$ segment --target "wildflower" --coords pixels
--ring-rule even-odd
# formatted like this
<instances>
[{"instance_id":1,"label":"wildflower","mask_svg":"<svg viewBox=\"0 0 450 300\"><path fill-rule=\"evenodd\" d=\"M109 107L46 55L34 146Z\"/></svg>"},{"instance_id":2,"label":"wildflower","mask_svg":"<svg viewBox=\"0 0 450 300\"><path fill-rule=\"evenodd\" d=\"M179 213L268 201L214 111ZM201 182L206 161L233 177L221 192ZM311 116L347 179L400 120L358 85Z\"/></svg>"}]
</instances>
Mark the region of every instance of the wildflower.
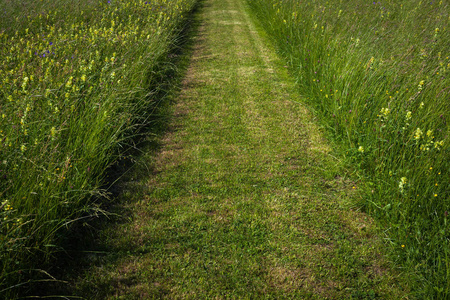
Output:
<instances>
[{"instance_id":1,"label":"wildflower","mask_svg":"<svg viewBox=\"0 0 450 300\"><path fill-rule=\"evenodd\" d=\"M73 79L73 77L72 75L66 83L65 87L67 88L71 88Z\"/></svg>"},{"instance_id":2,"label":"wildflower","mask_svg":"<svg viewBox=\"0 0 450 300\"><path fill-rule=\"evenodd\" d=\"M388 108L382 108L380 111L380 113L384 115L384 117L387 117L390 113L390 109Z\"/></svg>"},{"instance_id":3,"label":"wildflower","mask_svg":"<svg viewBox=\"0 0 450 300\"><path fill-rule=\"evenodd\" d=\"M5 200L1 203L0 208L1 210L2 208L6 211L11 209L10 208L12 209L8 202L9 202L9 200Z\"/></svg>"},{"instance_id":4,"label":"wildflower","mask_svg":"<svg viewBox=\"0 0 450 300\"><path fill-rule=\"evenodd\" d=\"M52 127L50 131L51 136L53 139L56 133L56 131L55 127Z\"/></svg>"},{"instance_id":5,"label":"wildflower","mask_svg":"<svg viewBox=\"0 0 450 300\"><path fill-rule=\"evenodd\" d=\"M434 144L435 149L440 150L440 146L441 148L444 144L444 141L442 140L440 141L436 141Z\"/></svg>"},{"instance_id":6,"label":"wildflower","mask_svg":"<svg viewBox=\"0 0 450 300\"><path fill-rule=\"evenodd\" d=\"M364 147L363 146L359 146L358 151L358 152L363 153L364 153Z\"/></svg>"},{"instance_id":7,"label":"wildflower","mask_svg":"<svg viewBox=\"0 0 450 300\"><path fill-rule=\"evenodd\" d=\"M414 138L417 140L418 140L422 137L423 133L423 131L419 128L417 128L415 132Z\"/></svg>"},{"instance_id":8,"label":"wildflower","mask_svg":"<svg viewBox=\"0 0 450 300\"><path fill-rule=\"evenodd\" d=\"M372 66L375 60L374 56L373 58L372 56L371 58L367 64L366 67L366 69L372 69Z\"/></svg>"},{"instance_id":9,"label":"wildflower","mask_svg":"<svg viewBox=\"0 0 450 300\"><path fill-rule=\"evenodd\" d=\"M407 111L406 116L406 120L408 121L412 118L412 114L411 111Z\"/></svg>"},{"instance_id":10,"label":"wildflower","mask_svg":"<svg viewBox=\"0 0 450 300\"><path fill-rule=\"evenodd\" d=\"M27 148L26 147L24 144L22 144L20 150L22 151L20 152L25 152Z\"/></svg>"},{"instance_id":11,"label":"wildflower","mask_svg":"<svg viewBox=\"0 0 450 300\"><path fill-rule=\"evenodd\" d=\"M418 85L418 90L421 91L423 89L424 81L425 80L421 80Z\"/></svg>"},{"instance_id":12,"label":"wildflower","mask_svg":"<svg viewBox=\"0 0 450 300\"><path fill-rule=\"evenodd\" d=\"M29 79L29 77L24 77L24 79L22 85L22 89L25 90L27 86Z\"/></svg>"},{"instance_id":13,"label":"wildflower","mask_svg":"<svg viewBox=\"0 0 450 300\"><path fill-rule=\"evenodd\" d=\"M424 144L420 146L420 150L425 151L429 151L430 149L428 146L428 144Z\"/></svg>"},{"instance_id":14,"label":"wildflower","mask_svg":"<svg viewBox=\"0 0 450 300\"><path fill-rule=\"evenodd\" d=\"M424 102L421 102L420 105L419 109L420 107L420 109L424 108L424 104L425 106Z\"/></svg>"},{"instance_id":15,"label":"wildflower","mask_svg":"<svg viewBox=\"0 0 450 300\"><path fill-rule=\"evenodd\" d=\"M404 188L407 182L407 178L406 177L402 177L400 180L399 185L400 192L403 192L404 190Z\"/></svg>"}]
</instances>

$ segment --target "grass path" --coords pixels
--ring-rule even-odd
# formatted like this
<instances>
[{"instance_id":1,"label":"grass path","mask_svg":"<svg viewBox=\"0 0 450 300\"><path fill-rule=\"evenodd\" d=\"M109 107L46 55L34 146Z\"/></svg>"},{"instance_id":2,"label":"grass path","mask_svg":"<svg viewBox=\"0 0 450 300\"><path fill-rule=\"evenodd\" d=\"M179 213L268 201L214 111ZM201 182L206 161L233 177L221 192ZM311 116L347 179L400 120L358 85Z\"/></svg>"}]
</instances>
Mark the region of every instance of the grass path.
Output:
<instances>
[{"instance_id":1,"label":"grass path","mask_svg":"<svg viewBox=\"0 0 450 300\"><path fill-rule=\"evenodd\" d=\"M398 275L393 275L379 251L382 245L370 218L345 206L354 194L355 183L347 179L345 170L315 126L310 113L300 104L301 98L283 66L251 20L242 0L205 0L200 11L201 25L198 32L189 68L176 104L170 132L163 137L161 150L155 155L144 155L142 165L124 186L122 199L129 199L127 208L132 214L131 221L117 225L106 234L109 251L122 254L105 264L94 267L78 282L77 289L89 299L147 299L163 297L177 299L305 299L345 299L402 298L403 293L395 282Z\"/></svg>"}]
</instances>

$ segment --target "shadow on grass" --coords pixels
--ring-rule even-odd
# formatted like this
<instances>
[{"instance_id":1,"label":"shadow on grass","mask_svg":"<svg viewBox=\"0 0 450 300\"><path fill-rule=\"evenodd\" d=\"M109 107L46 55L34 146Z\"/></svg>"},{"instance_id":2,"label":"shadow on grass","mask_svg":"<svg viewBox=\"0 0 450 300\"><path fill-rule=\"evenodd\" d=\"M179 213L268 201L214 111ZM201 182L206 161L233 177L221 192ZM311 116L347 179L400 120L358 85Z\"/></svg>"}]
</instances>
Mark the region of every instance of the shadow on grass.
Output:
<instances>
[{"instance_id":1,"label":"shadow on grass","mask_svg":"<svg viewBox=\"0 0 450 300\"><path fill-rule=\"evenodd\" d=\"M95 287L95 295L91 294L93 287L77 287L75 282L92 267L96 266L111 265L128 255L130 249L124 249L119 245L113 246L103 232L118 225L130 222L133 218L133 212L129 207L130 202L138 201L138 197L123 195L124 191L135 179L136 174L147 176L154 172L153 166L143 163L146 159L154 157L161 147L160 140L165 134L178 129L169 125L171 120L175 117L181 117L173 115L173 106L181 88L181 83L187 71L195 40L199 34L198 29L201 24L200 13L206 5L200 0L186 19L180 31L177 39L170 50L157 64L158 68L149 75L149 97L154 100L148 109L148 116L144 116L140 126L136 127L136 131L123 147L124 151L119 154L115 163L110 166L105 176L105 184L103 188L107 193L108 197L93 199L99 211L95 214L90 213L78 221L60 239L61 249L53 260L53 264L45 268L54 280L32 283L25 293L34 297L44 297L48 299L79 299L85 297L89 299L103 299L112 287L127 283L113 282L121 279L112 279L106 287L99 286ZM139 195L143 191L136 190Z\"/></svg>"}]
</instances>

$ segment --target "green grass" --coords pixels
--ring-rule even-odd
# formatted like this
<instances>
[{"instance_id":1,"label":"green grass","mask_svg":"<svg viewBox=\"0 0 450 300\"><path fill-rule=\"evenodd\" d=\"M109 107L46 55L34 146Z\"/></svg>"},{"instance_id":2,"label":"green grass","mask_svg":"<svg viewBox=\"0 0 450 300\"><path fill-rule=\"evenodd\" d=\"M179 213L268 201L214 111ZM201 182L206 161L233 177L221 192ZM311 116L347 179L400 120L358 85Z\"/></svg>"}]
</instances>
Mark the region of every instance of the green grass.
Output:
<instances>
[{"instance_id":1,"label":"green grass","mask_svg":"<svg viewBox=\"0 0 450 300\"><path fill-rule=\"evenodd\" d=\"M122 152L130 147L131 138L138 133L137 129L148 124L158 101L156 97L164 86L168 55L187 14L196 1L172 1L169 6L163 1L17 1L0 1L1 14L0 23L0 141L0 293L11 299L30 288L28 283L43 279L53 280L45 270L54 263L54 253L61 251L61 241L72 224L88 216L99 213L99 204L94 200L105 195L105 170L120 158Z\"/></svg>"},{"instance_id":2,"label":"green grass","mask_svg":"<svg viewBox=\"0 0 450 300\"><path fill-rule=\"evenodd\" d=\"M134 169L120 184L119 204L114 210L126 214L102 231L86 262L88 266L74 279L75 273L70 276L74 294L91 299L147 299L158 298L181 299L350 299L402 299L408 290L400 286L401 275L389 269L376 226L370 217L348 207L358 197L359 183L353 180L313 122L313 116L299 103L302 99L283 65L250 20L242 1L235 0L219 1L204 1L196 17L201 24L196 35L190 66L187 70L180 93L175 99L173 117L166 134L159 136L160 149L155 153L153 148L143 148Z\"/></svg>"},{"instance_id":3,"label":"green grass","mask_svg":"<svg viewBox=\"0 0 450 300\"><path fill-rule=\"evenodd\" d=\"M321 1L288 1L260 0L248 2L295 76L301 92L329 130L343 146L344 153L360 171L366 195L357 203L383 223L387 234L387 244L397 265L407 273L417 298L444 299L450 296L449 226L448 222L450 169L449 161L449 85L449 7L446 1Z\"/></svg>"}]
</instances>

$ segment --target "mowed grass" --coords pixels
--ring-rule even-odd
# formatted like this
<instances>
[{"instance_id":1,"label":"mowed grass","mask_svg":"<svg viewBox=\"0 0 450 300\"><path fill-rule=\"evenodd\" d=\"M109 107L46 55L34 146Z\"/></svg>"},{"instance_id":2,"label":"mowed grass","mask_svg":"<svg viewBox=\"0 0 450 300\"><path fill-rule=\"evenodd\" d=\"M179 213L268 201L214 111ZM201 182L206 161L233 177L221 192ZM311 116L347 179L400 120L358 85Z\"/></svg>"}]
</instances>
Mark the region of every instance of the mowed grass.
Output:
<instances>
[{"instance_id":1,"label":"mowed grass","mask_svg":"<svg viewBox=\"0 0 450 300\"><path fill-rule=\"evenodd\" d=\"M392 271L383 255L381 239L371 218L349 207L358 195L359 185L350 177L343 164L322 137L321 131L314 125L312 115L299 103L302 99L282 63L259 35L240 0L209 0L203 2L196 18L200 22L189 67L179 95L174 100L173 118L165 135L160 136L157 154L150 148L142 150L134 169L120 184L120 205L114 209L127 215L101 233L87 260L91 265L75 280L71 279L74 294L91 299L324 299L400 299L406 296L407 288L401 286L401 274Z\"/></svg>"},{"instance_id":2,"label":"mowed grass","mask_svg":"<svg viewBox=\"0 0 450 300\"><path fill-rule=\"evenodd\" d=\"M247 1L296 77L300 91L332 134L342 145L343 152L359 171L365 194L358 203L384 224L387 236L386 242L398 267L408 274L416 297L442 300L450 297L450 253L448 212L450 208L450 151L448 138L450 113L449 88L450 53L449 6L448 1L296 1L259 0Z\"/></svg>"},{"instance_id":3,"label":"mowed grass","mask_svg":"<svg viewBox=\"0 0 450 300\"><path fill-rule=\"evenodd\" d=\"M97 200L106 194L105 169L119 159L141 126L148 125L164 87L165 75L170 68L168 56L187 15L196 2L188 0L134 1L0 1L0 246L0 294L9 300L26 291L35 282L54 279L48 271L54 260L54 254L62 250L61 241L67 237L67 229L87 217L102 213Z\"/></svg>"}]
</instances>

